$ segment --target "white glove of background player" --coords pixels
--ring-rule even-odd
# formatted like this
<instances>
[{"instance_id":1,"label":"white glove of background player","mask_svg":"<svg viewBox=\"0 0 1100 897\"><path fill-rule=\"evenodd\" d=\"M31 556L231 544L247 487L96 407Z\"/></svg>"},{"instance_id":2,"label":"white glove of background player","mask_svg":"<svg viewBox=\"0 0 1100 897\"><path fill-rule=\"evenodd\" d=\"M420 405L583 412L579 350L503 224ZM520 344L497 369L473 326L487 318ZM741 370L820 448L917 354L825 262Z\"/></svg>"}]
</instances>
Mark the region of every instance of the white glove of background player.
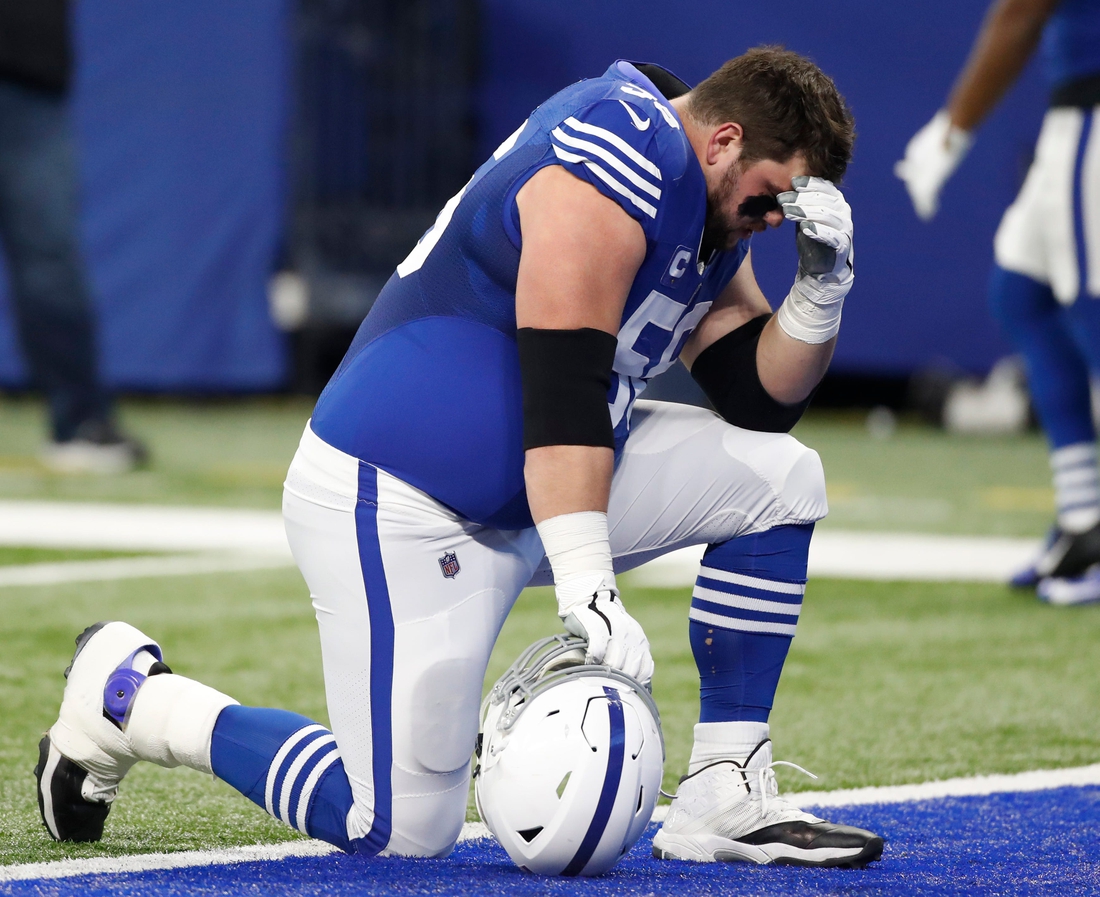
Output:
<instances>
[{"instance_id":1,"label":"white glove of background player","mask_svg":"<svg viewBox=\"0 0 1100 897\"><path fill-rule=\"evenodd\" d=\"M800 176L793 179L794 190L777 195L785 217L797 224L796 242L799 254L799 265L796 280L777 315L779 325L792 338L810 344L821 344L831 339L838 332L842 304L853 283L853 225L850 207L839 190L829 181L821 178Z\"/></svg>"},{"instance_id":2,"label":"white glove of background player","mask_svg":"<svg viewBox=\"0 0 1100 897\"><path fill-rule=\"evenodd\" d=\"M605 575L595 573L570 580L556 586L559 614L568 632L588 640L586 663L606 664L645 684L651 680L654 668L648 640L640 624L628 614L618 597L618 590L613 586L608 586Z\"/></svg>"},{"instance_id":3,"label":"white glove of background player","mask_svg":"<svg viewBox=\"0 0 1100 897\"><path fill-rule=\"evenodd\" d=\"M908 141L904 158L895 164L894 172L905 184L917 214L922 220L929 221L937 213L941 190L967 153L973 142L972 134L952 125L948 111L941 110Z\"/></svg>"}]
</instances>

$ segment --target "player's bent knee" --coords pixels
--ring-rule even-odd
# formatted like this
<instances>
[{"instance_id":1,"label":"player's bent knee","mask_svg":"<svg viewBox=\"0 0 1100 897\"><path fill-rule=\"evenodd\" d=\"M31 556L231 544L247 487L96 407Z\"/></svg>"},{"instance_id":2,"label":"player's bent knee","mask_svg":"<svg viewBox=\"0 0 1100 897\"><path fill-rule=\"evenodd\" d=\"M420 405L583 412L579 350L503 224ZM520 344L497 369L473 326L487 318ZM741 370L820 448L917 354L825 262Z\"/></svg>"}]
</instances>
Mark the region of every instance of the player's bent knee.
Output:
<instances>
[{"instance_id":1,"label":"player's bent knee","mask_svg":"<svg viewBox=\"0 0 1100 897\"><path fill-rule=\"evenodd\" d=\"M385 855L425 857L445 857L452 851L460 835L465 821L469 782L469 766L465 764L462 769L446 774L423 776L397 775L394 781L395 791L392 818L392 828Z\"/></svg>"},{"instance_id":2,"label":"player's bent knee","mask_svg":"<svg viewBox=\"0 0 1100 897\"><path fill-rule=\"evenodd\" d=\"M784 522L812 522L823 518L828 512L824 472L820 457L816 451L807 447L790 435L757 433L730 427L723 437L723 446L729 455L752 468L769 486L782 506L781 513Z\"/></svg>"},{"instance_id":3,"label":"player's bent knee","mask_svg":"<svg viewBox=\"0 0 1100 897\"><path fill-rule=\"evenodd\" d=\"M815 521L824 517L828 511L824 471L820 457L817 452L794 441L800 450L796 459L788 470L782 491L783 503L792 511L792 517L800 521Z\"/></svg>"},{"instance_id":4,"label":"player's bent knee","mask_svg":"<svg viewBox=\"0 0 1100 897\"><path fill-rule=\"evenodd\" d=\"M410 738L413 757L426 770L433 773L449 773L464 768L471 758L478 733L480 698L485 666L474 659L454 658L439 661L426 669L414 685Z\"/></svg>"}]
</instances>

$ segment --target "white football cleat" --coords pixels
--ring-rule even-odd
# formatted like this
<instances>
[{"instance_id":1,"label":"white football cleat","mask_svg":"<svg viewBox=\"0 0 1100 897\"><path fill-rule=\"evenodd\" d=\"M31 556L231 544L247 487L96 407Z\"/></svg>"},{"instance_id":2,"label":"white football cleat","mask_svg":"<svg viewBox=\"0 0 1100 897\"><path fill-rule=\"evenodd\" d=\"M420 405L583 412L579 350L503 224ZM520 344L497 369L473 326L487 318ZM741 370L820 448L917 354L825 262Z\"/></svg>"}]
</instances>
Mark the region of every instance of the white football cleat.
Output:
<instances>
[{"instance_id":1,"label":"white football cleat","mask_svg":"<svg viewBox=\"0 0 1100 897\"><path fill-rule=\"evenodd\" d=\"M884 839L864 829L830 823L801 810L779 795L773 765L790 765L782 761L773 764L770 740L763 740L745 760L721 760L682 780L665 822L653 841L653 857L701 862L740 862L860 868L881 858Z\"/></svg>"},{"instance_id":2,"label":"white football cleat","mask_svg":"<svg viewBox=\"0 0 1100 897\"><path fill-rule=\"evenodd\" d=\"M157 643L127 623L107 622L88 627L76 640L77 648L72 662L65 672L67 681L58 719L40 742L39 761L35 771L40 812L51 837L61 841L96 841L102 836L103 825L121 780L138 759L122 727L135 693L148 676L172 672L162 661L161 650Z\"/></svg>"}]
</instances>

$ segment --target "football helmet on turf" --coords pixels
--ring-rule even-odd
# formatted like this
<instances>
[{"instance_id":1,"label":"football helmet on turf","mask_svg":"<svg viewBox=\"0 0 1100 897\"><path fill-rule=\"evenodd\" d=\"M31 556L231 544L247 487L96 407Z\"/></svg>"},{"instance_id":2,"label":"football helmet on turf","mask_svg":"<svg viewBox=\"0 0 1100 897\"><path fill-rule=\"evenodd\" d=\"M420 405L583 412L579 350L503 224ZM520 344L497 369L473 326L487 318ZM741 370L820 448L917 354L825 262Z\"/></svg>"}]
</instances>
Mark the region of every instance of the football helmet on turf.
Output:
<instances>
[{"instance_id":1,"label":"football helmet on turf","mask_svg":"<svg viewBox=\"0 0 1100 897\"><path fill-rule=\"evenodd\" d=\"M633 845L649 823L661 781L665 752L658 711L650 692L636 680L606 666L585 664L586 641L562 634L541 640L529 647L497 682L483 704L475 798L482 819L516 864L527 871L548 875L597 875L609 870Z\"/></svg>"}]
</instances>

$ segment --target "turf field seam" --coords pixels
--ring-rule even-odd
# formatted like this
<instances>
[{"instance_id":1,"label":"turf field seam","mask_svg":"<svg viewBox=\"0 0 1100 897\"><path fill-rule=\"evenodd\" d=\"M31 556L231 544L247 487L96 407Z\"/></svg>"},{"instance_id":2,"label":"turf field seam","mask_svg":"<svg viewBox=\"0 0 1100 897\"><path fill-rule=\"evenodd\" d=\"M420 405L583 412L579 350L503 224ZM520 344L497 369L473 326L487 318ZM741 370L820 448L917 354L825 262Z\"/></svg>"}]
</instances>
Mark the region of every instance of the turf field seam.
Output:
<instances>
[{"instance_id":1,"label":"turf field seam","mask_svg":"<svg viewBox=\"0 0 1100 897\"><path fill-rule=\"evenodd\" d=\"M815 808L881 804L894 804L1006 793L1031 792L1062 788L1100 785L1100 763L1087 766L1053 770L1040 770L1013 774L964 777L907 785L874 787L818 792L800 792L791 796L802 806ZM319 841L299 840L271 845L260 845L218 850L192 851L78 859L0 866L0 881L51 879L93 874L109 874L280 860L296 857L322 856L337 852L337 848ZM483 822L465 823L459 841L481 840L491 836ZM663 822L670 806L662 805L655 809L651 822Z\"/></svg>"}]
</instances>

